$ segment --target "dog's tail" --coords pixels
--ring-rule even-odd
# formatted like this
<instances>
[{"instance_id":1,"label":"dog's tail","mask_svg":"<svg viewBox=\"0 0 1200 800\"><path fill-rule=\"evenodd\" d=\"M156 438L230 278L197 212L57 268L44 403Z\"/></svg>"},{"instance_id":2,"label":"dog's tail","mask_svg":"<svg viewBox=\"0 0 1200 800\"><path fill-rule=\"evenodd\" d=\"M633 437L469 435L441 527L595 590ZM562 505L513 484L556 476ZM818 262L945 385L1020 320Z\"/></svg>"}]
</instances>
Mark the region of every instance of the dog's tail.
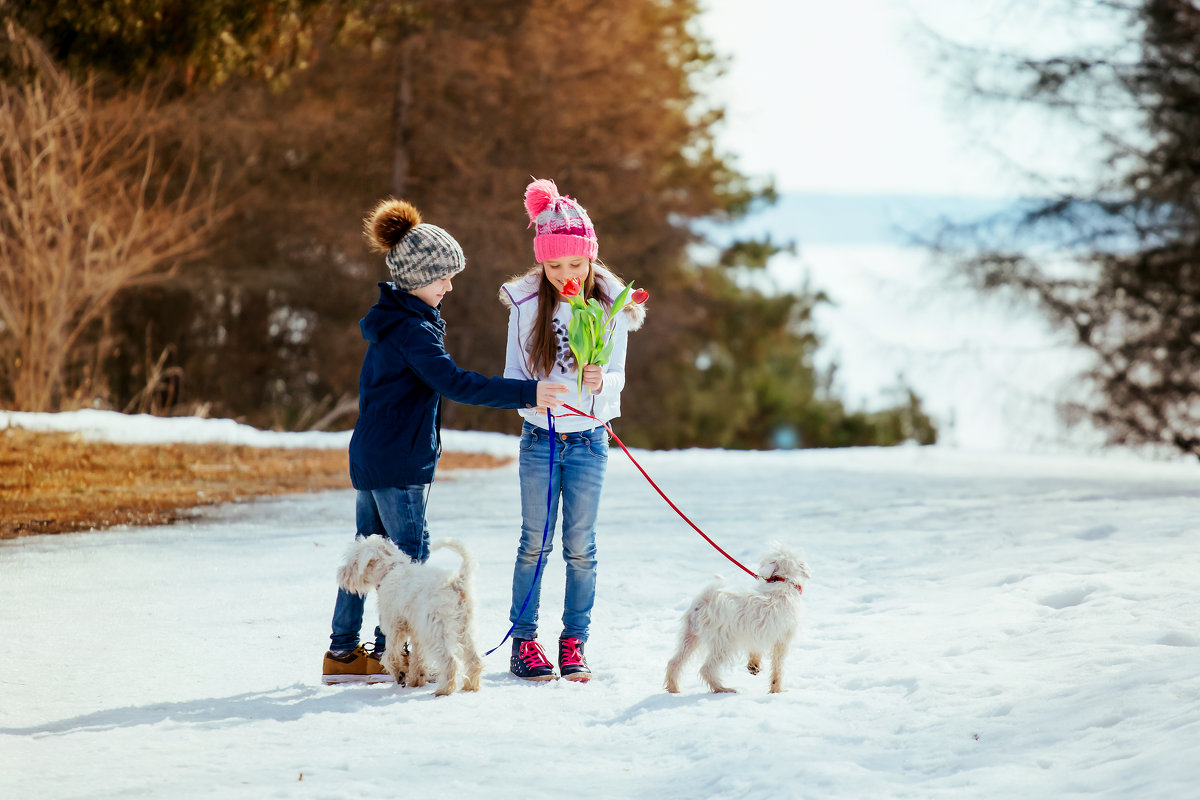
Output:
<instances>
[{"instance_id":1,"label":"dog's tail","mask_svg":"<svg viewBox=\"0 0 1200 800\"><path fill-rule=\"evenodd\" d=\"M446 538L433 543L430 548L431 552L440 549L450 549L455 551L460 557L462 561L458 572L452 582L456 587L462 590L472 581L476 568L476 562L474 558L464 545L458 540Z\"/></svg>"}]
</instances>

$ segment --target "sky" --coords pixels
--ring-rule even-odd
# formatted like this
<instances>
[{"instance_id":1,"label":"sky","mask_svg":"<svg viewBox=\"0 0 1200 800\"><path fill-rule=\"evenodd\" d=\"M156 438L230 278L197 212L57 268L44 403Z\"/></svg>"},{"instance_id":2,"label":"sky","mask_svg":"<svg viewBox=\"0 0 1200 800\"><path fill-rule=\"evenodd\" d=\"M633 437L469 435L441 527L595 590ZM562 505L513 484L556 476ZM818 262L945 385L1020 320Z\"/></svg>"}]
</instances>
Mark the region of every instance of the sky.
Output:
<instances>
[{"instance_id":1,"label":"sky","mask_svg":"<svg viewBox=\"0 0 1200 800\"><path fill-rule=\"evenodd\" d=\"M1001 115L967 108L957 99L946 74L937 72L934 48L922 31L932 30L955 41L992 47L1020 46L1044 53L1068 42L1075 45L1112 40L1113 30L1109 26L1062 20L1030 0L864 0L842 4L810 0L707 0L700 28L730 60L729 71L714 94L726 106L729 118L718 140L738 157L740 168L753 175L773 175L784 192L1009 196L1036 191L1036 187L1011 169L1010 159L1022 165L1059 170L1076 159L1064 157L1064 143L1073 138L1038 113L1007 110Z\"/></svg>"},{"instance_id":2,"label":"sky","mask_svg":"<svg viewBox=\"0 0 1200 800\"><path fill-rule=\"evenodd\" d=\"M804 619L787 652L780 695L736 663L722 675L737 694L710 695L690 664L675 695L661 688L683 612L717 572L736 593L760 589L677 518L620 452L611 453L598 530L599 587L587 652L595 677L589 684L528 684L507 674L507 648L486 657L481 691L434 698L435 687L322 686L319 675L334 597L334 573L353 534L353 491L340 490L209 507L176 525L0 540L0 798L59 800L461 797L758 800L1176 798L1193 796L1200 772L1194 749L1200 733L1196 494L1200 463L976 453L939 446L769 452L635 452L642 465L690 518L736 558L755 568L775 539L801 552L813 573L803 592ZM429 497L432 536L459 538L476 557L476 645L487 651L504 637L520 518L517 466L441 474ZM345 448L349 434L262 435L226 420L153 419L104 411L54 415L0 414L0 425L80 430L84 436L122 441L219 441ZM559 634L564 567L556 549L547 563L539 634L546 644ZM447 449L516 453L516 437L447 432ZM431 565L456 570L455 556L438 550Z\"/></svg>"}]
</instances>

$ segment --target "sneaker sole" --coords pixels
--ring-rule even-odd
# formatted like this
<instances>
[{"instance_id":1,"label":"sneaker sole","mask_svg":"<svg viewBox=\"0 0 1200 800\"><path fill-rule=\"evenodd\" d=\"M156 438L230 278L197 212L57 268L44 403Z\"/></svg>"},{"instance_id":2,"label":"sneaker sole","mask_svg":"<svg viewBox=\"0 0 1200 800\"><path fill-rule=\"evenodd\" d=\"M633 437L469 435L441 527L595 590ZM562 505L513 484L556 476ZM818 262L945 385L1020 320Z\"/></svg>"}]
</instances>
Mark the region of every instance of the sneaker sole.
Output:
<instances>
[{"instance_id":1,"label":"sneaker sole","mask_svg":"<svg viewBox=\"0 0 1200 800\"><path fill-rule=\"evenodd\" d=\"M387 683L393 683L395 682L391 676L386 674L366 675L323 675L322 682L325 685L336 685L352 683L370 684Z\"/></svg>"},{"instance_id":2,"label":"sneaker sole","mask_svg":"<svg viewBox=\"0 0 1200 800\"><path fill-rule=\"evenodd\" d=\"M585 674L575 673L577 674L562 675L563 679L574 682L585 683L591 679L591 674Z\"/></svg>"},{"instance_id":3,"label":"sneaker sole","mask_svg":"<svg viewBox=\"0 0 1200 800\"><path fill-rule=\"evenodd\" d=\"M525 677L514 675L512 676L521 680L533 682L547 682L555 680L559 677L553 674L545 676L537 676Z\"/></svg>"}]
</instances>

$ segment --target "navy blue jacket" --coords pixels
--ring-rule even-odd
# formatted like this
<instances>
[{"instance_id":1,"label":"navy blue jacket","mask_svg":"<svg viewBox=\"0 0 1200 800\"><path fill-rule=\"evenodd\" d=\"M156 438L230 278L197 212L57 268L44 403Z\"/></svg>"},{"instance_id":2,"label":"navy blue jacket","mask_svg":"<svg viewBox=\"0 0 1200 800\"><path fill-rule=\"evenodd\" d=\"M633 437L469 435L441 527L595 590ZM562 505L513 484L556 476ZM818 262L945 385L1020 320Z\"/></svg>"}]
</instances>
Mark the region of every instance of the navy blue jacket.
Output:
<instances>
[{"instance_id":1,"label":"navy blue jacket","mask_svg":"<svg viewBox=\"0 0 1200 800\"><path fill-rule=\"evenodd\" d=\"M440 451L438 409L440 395L462 403L502 408L533 407L536 403L536 381L488 377L458 368L444 347L445 324L436 308L386 282L380 282L380 299L359 323L368 345L359 381L359 415L349 447L350 475L354 488L362 490L431 483Z\"/></svg>"}]
</instances>

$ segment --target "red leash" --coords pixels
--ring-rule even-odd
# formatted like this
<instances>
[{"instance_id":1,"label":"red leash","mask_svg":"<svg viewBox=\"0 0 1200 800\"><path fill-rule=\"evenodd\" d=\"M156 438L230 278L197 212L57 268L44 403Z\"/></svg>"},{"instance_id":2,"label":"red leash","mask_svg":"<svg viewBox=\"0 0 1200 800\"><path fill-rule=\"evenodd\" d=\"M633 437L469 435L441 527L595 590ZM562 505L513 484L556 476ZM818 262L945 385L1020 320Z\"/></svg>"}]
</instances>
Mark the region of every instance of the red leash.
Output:
<instances>
[{"instance_id":1,"label":"red leash","mask_svg":"<svg viewBox=\"0 0 1200 800\"><path fill-rule=\"evenodd\" d=\"M600 422L625 453L633 464L670 507L694 530L714 548L729 560L753 578L761 578L757 574L742 564L718 545L684 514L661 489L642 467L607 423L594 416L581 411L567 404L562 404L564 408L576 415L592 419ZM762 578L769 582L783 582L783 578L775 576L771 578ZM802 592L802 586L795 587Z\"/></svg>"}]
</instances>

